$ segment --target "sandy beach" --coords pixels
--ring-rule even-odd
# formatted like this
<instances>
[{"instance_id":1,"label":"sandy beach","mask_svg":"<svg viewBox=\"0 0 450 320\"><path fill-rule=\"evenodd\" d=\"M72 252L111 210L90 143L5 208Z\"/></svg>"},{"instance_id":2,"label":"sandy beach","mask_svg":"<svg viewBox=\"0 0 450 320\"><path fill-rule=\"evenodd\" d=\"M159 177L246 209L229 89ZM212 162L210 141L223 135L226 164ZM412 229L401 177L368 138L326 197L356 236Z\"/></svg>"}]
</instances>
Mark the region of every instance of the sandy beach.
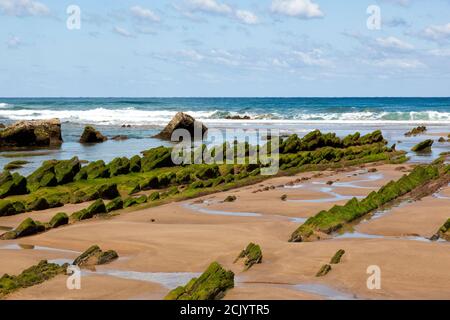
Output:
<instances>
[{"instance_id":1,"label":"sandy beach","mask_svg":"<svg viewBox=\"0 0 450 320\"><path fill-rule=\"evenodd\" d=\"M417 202L401 204L380 216L358 223L354 228L354 237L331 236L328 240L306 243L288 243L289 236L304 219L336 204L344 204L348 197L363 197L392 180L396 180L404 174L397 165L382 165L372 171L370 166L341 172L303 173L296 176L273 178L257 184L192 200L171 203L157 207L128 212L106 219L98 218L70 225L38 235L0 243L0 273L18 274L25 268L42 260L71 259L94 243L103 248L116 250L121 258L82 278L82 290L68 290L65 285L66 276L60 276L43 284L20 290L6 298L16 299L162 299L172 287L159 278L161 273L174 275L181 273L199 274L214 260L236 273L235 288L227 292L227 299L407 299L450 299L450 267L449 244L445 242L431 242L425 239L433 234L448 217L449 199L443 196L449 194L449 186L438 192L442 197L429 196ZM263 263L244 272L242 263L233 264L234 259L249 242L259 243L263 251ZM14 226L28 216L45 219L59 210L49 210L0 218L0 226ZM339 248L347 251L340 265L333 266L331 273L322 279L314 276ZM380 290L369 290L366 285L367 277L366 269L373 264L382 269L382 286ZM65 206L64 211L79 210L88 204ZM237 201L229 203L221 202L229 195L236 195ZM288 200L280 200L285 193ZM114 275L104 275L105 270Z\"/></svg>"}]
</instances>

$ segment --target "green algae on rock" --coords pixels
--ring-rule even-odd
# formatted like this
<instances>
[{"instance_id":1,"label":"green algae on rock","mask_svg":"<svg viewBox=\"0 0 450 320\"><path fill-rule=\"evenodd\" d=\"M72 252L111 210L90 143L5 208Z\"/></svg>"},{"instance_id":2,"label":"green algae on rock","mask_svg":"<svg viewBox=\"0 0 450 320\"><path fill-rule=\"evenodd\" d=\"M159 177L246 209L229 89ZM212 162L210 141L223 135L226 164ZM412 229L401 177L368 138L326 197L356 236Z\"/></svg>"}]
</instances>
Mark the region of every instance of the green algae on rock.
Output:
<instances>
[{"instance_id":1,"label":"green algae on rock","mask_svg":"<svg viewBox=\"0 0 450 320\"><path fill-rule=\"evenodd\" d=\"M223 298L227 290L234 287L234 272L225 270L218 262L213 262L202 275L189 281L187 285L179 287L171 291L166 295L165 300L218 300Z\"/></svg>"},{"instance_id":2,"label":"green algae on rock","mask_svg":"<svg viewBox=\"0 0 450 320\"><path fill-rule=\"evenodd\" d=\"M336 205L329 210L323 210L316 215L311 217L291 235L290 242L295 242L310 241L313 237L320 238L320 233L330 234L342 228L345 224L355 220L390 202L439 177L439 166L429 165L427 166L417 166L409 175L405 175L397 181L391 181L377 192L373 191L367 197L360 201L356 198L351 199L343 206Z\"/></svg>"},{"instance_id":3,"label":"green algae on rock","mask_svg":"<svg viewBox=\"0 0 450 320\"><path fill-rule=\"evenodd\" d=\"M114 250L102 251L99 246L93 245L84 252L73 261L73 265L82 266L90 266L101 265L109 263L118 258L118 254Z\"/></svg>"},{"instance_id":4,"label":"green algae on rock","mask_svg":"<svg viewBox=\"0 0 450 320\"><path fill-rule=\"evenodd\" d=\"M328 264L326 264L322 266L318 272L317 271L316 277L322 277L328 274L332 269L330 265Z\"/></svg>"},{"instance_id":5,"label":"green algae on rock","mask_svg":"<svg viewBox=\"0 0 450 320\"><path fill-rule=\"evenodd\" d=\"M435 241L439 239L443 239L447 241L450 241L450 217L438 231L438 232L430 238L432 239L430 240Z\"/></svg>"},{"instance_id":6,"label":"green algae on rock","mask_svg":"<svg viewBox=\"0 0 450 320\"><path fill-rule=\"evenodd\" d=\"M11 276L5 273L0 279L0 298L1 298L15 291L20 289L30 287L42 283L47 280L51 279L61 274L65 274L68 264L60 265L52 263L49 263L45 260L41 260L38 264L31 267L23 271L20 275L16 276Z\"/></svg>"},{"instance_id":7,"label":"green algae on rock","mask_svg":"<svg viewBox=\"0 0 450 320\"><path fill-rule=\"evenodd\" d=\"M26 218L17 228L2 235L1 238L3 240L10 240L32 235L45 231L45 227L42 223L35 221L31 218Z\"/></svg>"},{"instance_id":8,"label":"green algae on rock","mask_svg":"<svg viewBox=\"0 0 450 320\"><path fill-rule=\"evenodd\" d=\"M17 173L12 174L8 171L4 171L4 172L0 174L0 198L3 198L14 195L21 195L29 193L27 187L27 182L26 178Z\"/></svg>"},{"instance_id":9,"label":"green algae on rock","mask_svg":"<svg viewBox=\"0 0 450 320\"><path fill-rule=\"evenodd\" d=\"M71 219L76 221L79 220L84 220L89 219L93 217L98 214L107 213L106 207L102 199L98 199L87 208L74 213L71 215Z\"/></svg>"},{"instance_id":10,"label":"green algae on rock","mask_svg":"<svg viewBox=\"0 0 450 320\"><path fill-rule=\"evenodd\" d=\"M103 136L100 132L93 127L91 126L85 126L84 130L79 140L80 143L101 143L107 140L107 137Z\"/></svg>"},{"instance_id":11,"label":"green algae on rock","mask_svg":"<svg viewBox=\"0 0 450 320\"><path fill-rule=\"evenodd\" d=\"M429 139L416 144L411 150L411 151L416 152L431 152L431 148L434 143L434 141L430 139Z\"/></svg>"},{"instance_id":12,"label":"green algae on rock","mask_svg":"<svg viewBox=\"0 0 450 320\"><path fill-rule=\"evenodd\" d=\"M124 202L123 201L121 197L119 196L109 202L106 206L106 210L108 213L114 211L118 210L123 209Z\"/></svg>"},{"instance_id":13,"label":"green algae on rock","mask_svg":"<svg viewBox=\"0 0 450 320\"><path fill-rule=\"evenodd\" d=\"M230 195L226 197L223 201L224 202L233 202L237 200L237 197L233 195Z\"/></svg>"},{"instance_id":14,"label":"green algae on rock","mask_svg":"<svg viewBox=\"0 0 450 320\"><path fill-rule=\"evenodd\" d=\"M345 253L345 250L339 249L341 250L338 250L332 258L331 257L330 264L339 264L342 258Z\"/></svg>"},{"instance_id":15,"label":"green algae on rock","mask_svg":"<svg viewBox=\"0 0 450 320\"><path fill-rule=\"evenodd\" d=\"M245 248L247 249L242 250L234 262L235 263L240 259L241 259L245 258L244 265L245 265L245 269L243 270L247 270L251 268L254 264L258 264L262 263L262 252L260 246L256 244L252 243L251 243Z\"/></svg>"},{"instance_id":16,"label":"green algae on rock","mask_svg":"<svg viewBox=\"0 0 450 320\"><path fill-rule=\"evenodd\" d=\"M69 223L69 218L67 214L63 212L59 212L61 213L58 213L54 216L52 218L48 224L49 228L57 228L63 225L65 225Z\"/></svg>"}]
</instances>

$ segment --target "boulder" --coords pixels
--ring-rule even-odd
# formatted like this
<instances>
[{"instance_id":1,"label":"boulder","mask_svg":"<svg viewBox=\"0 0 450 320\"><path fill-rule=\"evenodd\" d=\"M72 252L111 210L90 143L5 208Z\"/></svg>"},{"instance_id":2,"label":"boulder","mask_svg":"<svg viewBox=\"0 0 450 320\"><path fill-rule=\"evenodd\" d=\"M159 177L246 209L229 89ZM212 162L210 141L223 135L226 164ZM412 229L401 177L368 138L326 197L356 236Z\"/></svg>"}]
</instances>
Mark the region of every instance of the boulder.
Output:
<instances>
[{"instance_id":1,"label":"boulder","mask_svg":"<svg viewBox=\"0 0 450 320\"><path fill-rule=\"evenodd\" d=\"M10 216L22 213L26 211L25 207L26 208L24 203L20 201L16 201L0 200L0 217L3 216Z\"/></svg>"},{"instance_id":2,"label":"boulder","mask_svg":"<svg viewBox=\"0 0 450 320\"><path fill-rule=\"evenodd\" d=\"M87 208L80 211L76 212L71 215L72 220L78 221L92 218L96 215L98 214L107 213L106 207L102 199L98 199L92 204Z\"/></svg>"},{"instance_id":3,"label":"boulder","mask_svg":"<svg viewBox=\"0 0 450 320\"><path fill-rule=\"evenodd\" d=\"M427 130L428 129L424 126L419 126L415 128L414 128L410 131L405 133L404 135L407 137L415 136L421 134L425 133Z\"/></svg>"},{"instance_id":4,"label":"boulder","mask_svg":"<svg viewBox=\"0 0 450 320\"><path fill-rule=\"evenodd\" d=\"M92 126L86 126L80 138L79 142L82 143L101 143L107 140L107 137L104 136Z\"/></svg>"},{"instance_id":5,"label":"boulder","mask_svg":"<svg viewBox=\"0 0 450 320\"><path fill-rule=\"evenodd\" d=\"M27 177L28 183L28 188L33 192L42 187L49 187L57 185L57 179L55 173L55 167L59 162L56 160L49 160L43 162L42 166L35 171L29 176Z\"/></svg>"},{"instance_id":6,"label":"boulder","mask_svg":"<svg viewBox=\"0 0 450 320\"><path fill-rule=\"evenodd\" d=\"M103 160L99 160L97 161L91 162L87 165L81 168L81 169L74 179L76 181L90 179L105 178L109 177L109 170L104 161Z\"/></svg>"},{"instance_id":7,"label":"boulder","mask_svg":"<svg viewBox=\"0 0 450 320\"><path fill-rule=\"evenodd\" d=\"M4 198L8 196L17 195L22 195L28 193L27 185L27 181L24 177L17 173L12 174L8 171L4 171L4 172L0 174L0 198Z\"/></svg>"},{"instance_id":8,"label":"boulder","mask_svg":"<svg viewBox=\"0 0 450 320\"><path fill-rule=\"evenodd\" d=\"M111 138L111 139L117 141L121 141L130 139L129 138L129 137L125 135L116 135Z\"/></svg>"},{"instance_id":9,"label":"boulder","mask_svg":"<svg viewBox=\"0 0 450 320\"><path fill-rule=\"evenodd\" d=\"M78 158L79 157L73 157L73 158L69 160L59 161L54 167L57 184L66 184L72 182L73 182L74 178L81 169L81 164Z\"/></svg>"},{"instance_id":10,"label":"boulder","mask_svg":"<svg viewBox=\"0 0 450 320\"><path fill-rule=\"evenodd\" d=\"M27 211L38 211L45 210L50 208L50 204L48 203L47 199L43 197L39 197L30 202L27 206Z\"/></svg>"},{"instance_id":11,"label":"boulder","mask_svg":"<svg viewBox=\"0 0 450 320\"><path fill-rule=\"evenodd\" d=\"M123 209L123 207L124 203L121 197L117 197L111 201L106 205L106 209L108 213L114 211L118 210Z\"/></svg>"},{"instance_id":12,"label":"boulder","mask_svg":"<svg viewBox=\"0 0 450 320\"><path fill-rule=\"evenodd\" d=\"M343 255L345 254L345 250L341 249L339 250L338 250L332 258L331 257L330 264L339 264L341 260Z\"/></svg>"},{"instance_id":13,"label":"boulder","mask_svg":"<svg viewBox=\"0 0 450 320\"><path fill-rule=\"evenodd\" d=\"M51 119L49 120L41 120L21 121L13 124L0 131L0 150L28 147L50 147L62 145L61 127L61 123L59 119Z\"/></svg>"},{"instance_id":14,"label":"boulder","mask_svg":"<svg viewBox=\"0 0 450 320\"><path fill-rule=\"evenodd\" d=\"M37 222L30 218L26 218L14 231L10 232L15 234L15 238L19 238L32 235L45 231L45 227L41 223Z\"/></svg>"},{"instance_id":15,"label":"boulder","mask_svg":"<svg viewBox=\"0 0 450 320\"><path fill-rule=\"evenodd\" d=\"M124 157L120 158L116 158L109 163L108 165L110 176L111 177L122 175L130 173L130 161L127 157Z\"/></svg>"},{"instance_id":16,"label":"boulder","mask_svg":"<svg viewBox=\"0 0 450 320\"><path fill-rule=\"evenodd\" d=\"M50 229L51 228L57 228L63 225L65 225L69 223L69 218L67 214L63 212L59 212L61 213L57 213L50 221L48 225Z\"/></svg>"},{"instance_id":17,"label":"boulder","mask_svg":"<svg viewBox=\"0 0 450 320\"><path fill-rule=\"evenodd\" d=\"M430 152L431 150L432 144L433 146L434 141L430 139L423 141L414 146L411 150L414 152Z\"/></svg>"},{"instance_id":18,"label":"boulder","mask_svg":"<svg viewBox=\"0 0 450 320\"><path fill-rule=\"evenodd\" d=\"M165 300L218 300L224 297L227 290L234 287L234 272L225 270L218 262L213 262L203 274L198 278L193 278L189 283L184 286L181 286L169 292L165 298Z\"/></svg>"},{"instance_id":19,"label":"boulder","mask_svg":"<svg viewBox=\"0 0 450 320\"><path fill-rule=\"evenodd\" d=\"M251 268L254 264L258 264L262 263L262 252L260 246L256 244L252 243L250 243L238 256L235 261L235 263L240 259L245 258L244 265L245 263L245 270L247 270Z\"/></svg>"},{"instance_id":20,"label":"boulder","mask_svg":"<svg viewBox=\"0 0 450 320\"><path fill-rule=\"evenodd\" d=\"M93 245L74 260L73 265L82 266L93 266L105 264L109 263L118 258L118 253L113 250L106 251L102 251L99 246Z\"/></svg>"},{"instance_id":21,"label":"boulder","mask_svg":"<svg viewBox=\"0 0 450 320\"><path fill-rule=\"evenodd\" d=\"M330 265L329 264L325 264L325 266L324 264L318 272L317 271L316 277L322 277L328 274L332 269Z\"/></svg>"},{"instance_id":22,"label":"boulder","mask_svg":"<svg viewBox=\"0 0 450 320\"><path fill-rule=\"evenodd\" d=\"M197 121L191 116L182 112L178 112L165 128L158 134L153 137L156 138L166 140L171 140L173 132L178 129L185 129L190 133L192 140L199 138L199 139L203 139L203 135L208 131L207 127L201 122ZM201 137L197 137L193 134L196 132L201 133Z\"/></svg>"}]
</instances>

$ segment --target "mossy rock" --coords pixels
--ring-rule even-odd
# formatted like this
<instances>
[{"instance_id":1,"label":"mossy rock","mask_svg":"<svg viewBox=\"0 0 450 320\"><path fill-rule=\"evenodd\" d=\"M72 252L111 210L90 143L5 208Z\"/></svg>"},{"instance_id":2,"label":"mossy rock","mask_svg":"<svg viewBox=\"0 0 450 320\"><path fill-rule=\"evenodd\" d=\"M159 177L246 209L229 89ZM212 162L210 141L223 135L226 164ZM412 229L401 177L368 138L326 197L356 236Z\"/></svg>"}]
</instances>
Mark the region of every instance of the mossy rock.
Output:
<instances>
[{"instance_id":1,"label":"mossy rock","mask_svg":"<svg viewBox=\"0 0 450 320\"><path fill-rule=\"evenodd\" d=\"M81 267L101 265L109 263L113 261L119 257L116 251L110 250L106 251L102 251L99 246L93 245L84 252L78 257L74 260L73 264Z\"/></svg>"},{"instance_id":2,"label":"mossy rock","mask_svg":"<svg viewBox=\"0 0 450 320\"><path fill-rule=\"evenodd\" d=\"M0 198L4 198L10 196L27 194L28 192L27 186L27 182L26 178L17 173L12 174L8 171L4 171L4 172L0 174Z\"/></svg>"},{"instance_id":3,"label":"mossy rock","mask_svg":"<svg viewBox=\"0 0 450 320\"><path fill-rule=\"evenodd\" d=\"M91 162L87 165L81 168L80 172L75 176L74 181L84 180L88 179L89 180L93 179L106 178L110 177L109 169L108 168L103 160L99 160L97 161Z\"/></svg>"},{"instance_id":4,"label":"mossy rock","mask_svg":"<svg viewBox=\"0 0 450 320\"><path fill-rule=\"evenodd\" d=\"M141 170L141 156L140 158L137 154L130 159L130 172L140 172Z\"/></svg>"},{"instance_id":5,"label":"mossy rock","mask_svg":"<svg viewBox=\"0 0 450 320\"><path fill-rule=\"evenodd\" d=\"M19 238L32 235L45 231L45 226L42 224L33 220L32 218L27 218L14 230L16 234L16 238Z\"/></svg>"},{"instance_id":6,"label":"mossy rock","mask_svg":"<svg viewBox=\"0 0 450 320\"><path fill-rule=\"evenodd\" d=\"M100 132L93 127L91 126L85 126L84 130L80 138L79 142L82 143L101 143L107 140L107 137L103 136Z\"/></svg>"},{"instance_id":7,"label":"mossy rock","mask_svg":"<svg viewBox=\"0 0 450 320\"><path fill-rule=\"evenodd\" d=\"M116 158L108 164L109 172L111 177L122 175L124 175L130 173L130 161L129 159L125 157L120 157L122 158Z\"/></svg>"},{"instance_id":8,"label":"mossy rock","mask_svg":"<svg viewBox=\"0 0 450 320\"><path fill-rule=\"evenodd\" d=\"M328 264L326 264L322 266L318 272L317 271L316 277L322 277L328 274L332 269L330 265Z\"/></svg>"},{"instance_id":9,"label":"mossy rock","mask_svg":"<svg viewBox=\"0 0 450 320\"><path fill-rule=\"evenodd\" d=\"M147 201L147 197L144 195L141 196L136 198L132 197L130 197L124 200L124 202L123 207L126 208L142 204L146 202Z\"/></svg>"},{"instance_id":10,"label":"mossy rock","mask_svg":"<svg viewBox=\"0 0 450 320\"><path fill-rule=\"evenodd\" d=\"M106 205L106 209L108 213L114 211L118 210L123 209L124 203L121 197L119 197L121 196L117 197L111 201Z\"/></svg>"},{"instance_id":11,"label":"mossy rock","mask_svg":"<svg viewBox=\"0 0 450 320\"><path fill-rule=\"evenodd\" d=\"M226 197L223 201L224 202L235 202L237 199L237 197L233 195L230 195Z\"/></svg>"},{"instance_id":12,"label":"mossy rock","mask_svg":"<svg viewBox=\"0 0 450 320\"><path fill-rule=\"evenodd\" d=\"M48 161L44 161L41 167L39 168L27 177L29 191L33 192L42 187L50 187L58 185L57 180L55 173L55 166L58 164L58 160L50 160Z\"/></svg>"},{"instance_id":13,"label":"mossy rock","mask_svg":"<svg viewBox=\"0 0 450 320\"><path fill-rule=\"evenodd\" d=\"M74 178L78 173L81 169L81 164L78 158L79 157L75 157L69 160L60 161L55 165L54 169L57 182L58 185L66 184L74 181Z\"/></svg>"},{"instance_id":14,"label":"mossy rock","mask_svg":"<svg viewBox=\"0 0 450 320\"><path fill-rule=\"evenodd\" d=\"M148 196L148 200L146 201L155 201L160 199L160 193L158 192L154 192L152 193Z\"/></svg>"},{"instance_id":15,"label":"mossy rock","mask_svg":"<svg viewBox=\"0 0 450 320\"><path fill-rule=\"evenodd\" d=\"M244 250L243 249L234 262L236 263L239 259L245 258L244 265L245 265L245 269L243 270L247 270L250 269L253 265L262 263L262 252L260 246L256 244L252 243L250 243Z\"/></svg>"},{"instance_id":16,"label":"mossy rock","mask_svg":"<svg viewBox=\"0 0 450 320\"><path fill-rule=\"evenodd\" d=\"M69 223L69 218L67 214L63 212L59 212L61 213L58 213L54 216L53 217L48 224L50 228L57 228L61 226L65 225Z\"/></svg>"},{"instance_id":17,"label":"mossy rock","mask_svg":"<svg viewBox=\"0 0 450 320\"><path fill-rule=\"evenodd\" d=\"M345 250L339 249L341 250L338 250L332 258L331 257L330 264L339 264L341 260L343 255L345 254Z\"/></svg>"},{"instance_id":18,"label":"mossy rock","mask_svg":"<svg viewBox=\"0 0 450 320\"><path fill-rule=\"evenodd\" d=\"M140 188L141 190L145 190L158 189L159 187L159 180L157 176L152 176L154 177L151 177L142 182L141 181Z\"/></svg>"},{"instance_id":19,"label":"mossy rock","mask_svg":"<svg viewBox=\"0 0 450 320\"><path fill-rule=\"evenodd\" d=\"M87 208L74 213L71 216L72 220L84 220L92 218L96 215L100 214L107 213L106 207L102 199L98 199Z\"/></svg>"},{"instance_id":20,"label":"mossy rock","mask_svg":"<svg viewBox=\"0 0 450 320\"><path fill-rule=\"evenodd\" d=\"M172 148L160 147L151 149L143 152L144 157L141 160L141 172L148 172L158 168L169 167L173 167L174 163L172 161L171 154Z\"/></svg>"},{"instance_id":21,"label":"mossy rock","mask_svg":"<svg viewBox=\"0 0 450 320\"><path fill-rule=\"evenodd\" d=\"M116 183L109 183L101 185L100 185L97 190L101 198L109 200L117 198L120 194L118 190L118 187Z\"/></svg>"},{"instance_id":22,"label":"mossy rock","mask_svg":"<svg viewBox=\"0 0 450 320\"><path fill-rule=\"evenodd\" d=\"M39 197L27 205L27 211L40 211L45 210L50 208L50 206L47 200L43 197Z\"/></svg>"},{"instance_id":23,"label":"mossy rock","mask_svg":"<svg viewBox=\"0 0 450 320\"><path fill-rule=\"evenodd\" d=\"M26 211L26 206L22 201L18 201L0 200L0 217L3 216L9 216L18 214L22 213Z\"/></svg>"},{"instance_id":24,"label":"mossy rock","mask_svg":"<svg viewBox=\"0 0 450 320\"><path fill-rule=\"evenodd\" d=\"M193 278L187 285L179 287L169 292L165 298L165 300L218 300L224 297L227 290L234 287L234 272L225 270L218 262L213 262L199 278Z\"/></svg>"},{"instance_id":25,"label":"mossy rock","mask_svg":"<svg viewBox=\"0 0 450 320\"><path fill-rule=\"evenodd\" d=\"M24 166L25 165L29 163L28 161L20 160L15 160L10 162L4 166L4 170L15 170L23 168Z\"/></svg>"},{"instance_id":26,"label":"mossy rock","mask_svg":"<svg viewBox=\"0 0 450 320\"><path fill-rule=\"evenodd\" d=\"M189 189L199 189L204 187L204 185L203 181L195 181L195 182L189 185Z\"/></svg>"},{"instance_id":27,"label":"mossy rock","mask_svg":"<svg viewBox=\"0 0 450 320\"><path fill-rule=\"evenodd\" d=\"M0 279L0 298L5 296L19 289L33 286L42 283L47 280L51 279L60 274L65 274L68 264L61 265L50 263L44 260L38 264L27 269L23 271L20 275L16 276L11 276L5 273Z\"/></svg>"},{"instance_id":28,"label":"mossy rock","mask_svg":"<svg viewBox=\"0 0 450 320\"><path fill-rule=\"evenodd\" d=\"M434 143L434 141L430 139L429 139L419 143L412 148L411 151L416 152L431 152L431 148Z\"/></svg>"}]
</instances>

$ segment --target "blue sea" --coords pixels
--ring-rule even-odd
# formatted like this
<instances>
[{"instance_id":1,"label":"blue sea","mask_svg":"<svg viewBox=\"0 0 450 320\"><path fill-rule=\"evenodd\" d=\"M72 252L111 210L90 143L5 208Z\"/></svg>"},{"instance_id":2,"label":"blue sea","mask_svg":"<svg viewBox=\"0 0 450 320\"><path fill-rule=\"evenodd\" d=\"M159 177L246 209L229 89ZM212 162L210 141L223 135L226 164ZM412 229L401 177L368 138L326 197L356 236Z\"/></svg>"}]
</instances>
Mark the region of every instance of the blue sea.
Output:
<instances>
[{"instance_id":1,"label":"blue sea","mask_svg":"<svg viewBox=\"0 0 450 320\"><path fill-rule=\"evenodd\" d=\"M59 159L66 159L75 155L87 161L101 159L108 161L118 156L130 156L153 147L170 143L150 138L164 127L178 111L184 111L211 128L277 128L283 133L296 133L303 135L312 130L319 129L325 132L333 131L342 136L355 131L366 133L380 128L390 143L397 143L398 148L407 150L424 137L405 138L403 133L418 125L426 125L435 138L439 138L439 133L450 133L450 98L0 98L0 123L7 124L21 120L60 118L62 125L64 143L60 149L53 150L50 155L25 158L31 163L21 170L26 173L36 168L41 161L52 158ZM77 142L86 123L93 125L109 137L116 135L128 135L131 139L124 141L110 141L92 146L83 146ZM434 153L430 156L413 156L413 161L429 161L443 151L450 151L450 143L442 144L435 143ZM0 152L0 167L12 160L4 157L5 152ZM228 120L233 116L248 116L251 120ZM122 124L131 126L123 128Z\"/></svg>"}]
</instances>

